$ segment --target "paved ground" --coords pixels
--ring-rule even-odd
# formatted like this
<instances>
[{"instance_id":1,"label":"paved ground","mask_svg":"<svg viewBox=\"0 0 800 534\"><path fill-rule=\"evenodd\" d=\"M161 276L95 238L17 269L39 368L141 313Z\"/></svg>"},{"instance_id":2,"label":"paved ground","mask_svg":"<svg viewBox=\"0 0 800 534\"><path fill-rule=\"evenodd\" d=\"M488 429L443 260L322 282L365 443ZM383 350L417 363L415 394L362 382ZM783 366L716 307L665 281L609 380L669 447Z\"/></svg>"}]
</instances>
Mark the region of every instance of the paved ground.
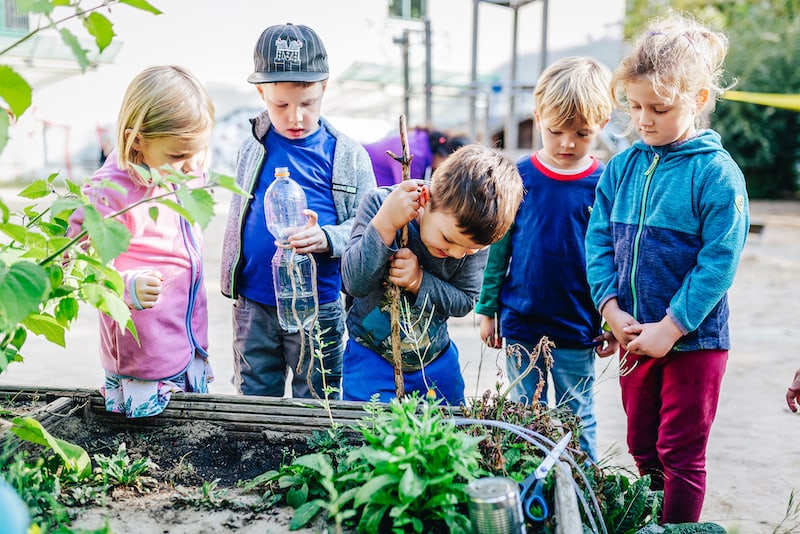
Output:
<instances>
[{"instance_id":1,"label":"paved ground","mask_svg":"<svg viewBox=\"0 0 800 534\"><path fill-rule=\"evenodd\" d=\"M733 532L750 533L772 532L784 516L791 491L800 486L800 423L786 407L782 397L798 364L800 320L797 311L800 289L796 276L800 269L800 202L764 202L751 204L754 221L765 223L763 234L750 236L730 297L732 310L731 323L733 343L719 408L708 449L708 489L702 519L718 522ZM97 353L97 328L95 312L86 309L68 335L66 350L34 337L25 345L26 363L13 366L0 380L2 384L72 387L97 387L102 379ZM218 284L219 254L228 196L221 194L217 214L206 232L206 262L211 334L211 352L217 379L211 386L212 393L234 394L230 379L232 374L230 301L221 296ZM599 452L606 452L604 462L627 467L632 462L625 450L625 422L619 399L616 358L597 361L598 383L596 390ZM450 321L452 336L459 347L469 396L495 385L497 351L488 351L479 340L473 316ZM800 526L800 518L794 518L780 533ZM0 191L5 200L9 192Z\"/></svg>"}]
</instances>

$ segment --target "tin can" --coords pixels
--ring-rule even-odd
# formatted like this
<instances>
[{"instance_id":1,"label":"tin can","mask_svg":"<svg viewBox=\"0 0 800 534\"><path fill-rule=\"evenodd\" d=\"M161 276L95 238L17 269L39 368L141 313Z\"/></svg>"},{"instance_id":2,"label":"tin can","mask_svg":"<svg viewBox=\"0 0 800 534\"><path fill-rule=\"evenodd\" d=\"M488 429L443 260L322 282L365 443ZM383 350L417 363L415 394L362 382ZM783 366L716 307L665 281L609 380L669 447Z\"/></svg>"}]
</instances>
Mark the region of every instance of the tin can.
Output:
<instances>
[{"instance_id":1,"label":"tin can","mask_svg":"<svg viewBox=\"0 0 800 534\"><path fill-rule=\"evenodd\" d=\"M474 534L525 534L525 526L518 483L508 477L484 477L476 480L467 485L466 491L469 498L468 507Z\"/></svg>"}]
</instances>

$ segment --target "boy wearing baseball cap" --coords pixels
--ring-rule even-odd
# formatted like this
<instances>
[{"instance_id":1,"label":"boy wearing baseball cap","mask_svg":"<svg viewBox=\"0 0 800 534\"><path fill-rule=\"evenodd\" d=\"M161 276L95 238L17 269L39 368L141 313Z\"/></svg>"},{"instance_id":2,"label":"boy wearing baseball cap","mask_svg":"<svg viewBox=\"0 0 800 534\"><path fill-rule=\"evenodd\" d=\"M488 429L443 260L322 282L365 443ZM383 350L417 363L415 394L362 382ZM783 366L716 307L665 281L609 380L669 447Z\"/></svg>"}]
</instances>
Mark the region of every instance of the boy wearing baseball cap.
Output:
<instances>
[{"instance_id":1,"label":"boy wearing baseball cap","mask_svg":"<svg viewBox=\"0 0 800 534\"><path fill-rule=\"evenodd\" d=\"M337 130L321 116L321 105L329 75L327 53L320 37L310 27L288 23L268 27L257 40L254 53L254 72L246 79L254 85L267 109L250 121L253 127L239 149L236 167L236 181L250 196L232 196L222 253L221 292L233 300L234 386L243 395L283 396L289 369L293 374L291 388L293 397L322 396L323 390L320 362L313 359L306 343L306 354L300 354L302 332L288 332L279 325L270 264L277 247L266 226L263 202L265 191L273 181L275 168L288 167L292 179L303 188L307 200L309 223L288 240L297 253L313 253L317 265L318 321L327 385L338 388L341 375L344 328L344 311L341 299L340 257L348 240L359 201L365 192L376 186L370 158L362 146Z\"/></svg>"}]
</instances>

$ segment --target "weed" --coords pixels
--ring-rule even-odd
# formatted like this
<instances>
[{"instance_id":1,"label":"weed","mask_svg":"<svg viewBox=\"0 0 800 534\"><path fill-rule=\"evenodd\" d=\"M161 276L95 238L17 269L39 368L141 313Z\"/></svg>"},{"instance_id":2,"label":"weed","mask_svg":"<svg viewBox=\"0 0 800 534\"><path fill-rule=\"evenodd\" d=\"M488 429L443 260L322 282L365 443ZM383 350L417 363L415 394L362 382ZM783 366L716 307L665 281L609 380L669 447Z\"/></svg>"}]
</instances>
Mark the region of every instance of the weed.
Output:
<instances>
[{"instance_id":1,"label":"weed","mask_svg":"<svg viewBox=\"0 0 800 534\"><path fill-rule=\"evenodd\" d=\"M157 469L157 465L147 458L132 459L127 453L126 444L122 442L113 456L107 456L100 454L93 455L97 466L94 471L105 485L133 487L140 491L144 491L146 484L152 483L152 478L143 476L147 471Z\"/></svg>"},{"instance_id":2,"label":"weed","mask_svg":"<svg viewBox=\"0 0 800 534\"><path fill-rule=\"evenodd\" d=\"M800 502L797 498L795 491L792 490L789 497L784 518L781 521L775 528L772 534L787 534L800 532Z\"/></svg>"}]
</instances>

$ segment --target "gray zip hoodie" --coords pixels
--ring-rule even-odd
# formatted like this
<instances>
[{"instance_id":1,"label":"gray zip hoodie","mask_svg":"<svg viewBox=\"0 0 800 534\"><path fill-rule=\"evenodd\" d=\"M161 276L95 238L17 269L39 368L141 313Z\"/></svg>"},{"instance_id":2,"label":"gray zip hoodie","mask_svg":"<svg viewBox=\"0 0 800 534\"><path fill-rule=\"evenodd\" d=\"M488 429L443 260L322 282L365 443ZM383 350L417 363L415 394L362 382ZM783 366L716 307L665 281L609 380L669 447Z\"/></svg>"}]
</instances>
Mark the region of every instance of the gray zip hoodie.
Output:
<instances>
[{"instance_id":1,"label":"gray zip hoodie","mask_svg":"<svg viewBox=\"0 0 800 534\"><path fill-rule=\"evenodd\" d=\"M366 192L377 186L370 158L363 146L335 129L325 119L321 118L322 125L336 138L331 185L333 198L337 215L337 224L322 227L328 239L331 257L341 257L349 238L359 201ZM233 299L238 297L237 280L239 275L242 249L242 233L246 214L265 160L266 152L263 140L271 124L268 114L264 111L252 121L252 135L247 137L239 148L236 163L236 183L251 196L233 195L231 203L225 233L221 261L221 293Z\"/></svg>"}]
</instances>

